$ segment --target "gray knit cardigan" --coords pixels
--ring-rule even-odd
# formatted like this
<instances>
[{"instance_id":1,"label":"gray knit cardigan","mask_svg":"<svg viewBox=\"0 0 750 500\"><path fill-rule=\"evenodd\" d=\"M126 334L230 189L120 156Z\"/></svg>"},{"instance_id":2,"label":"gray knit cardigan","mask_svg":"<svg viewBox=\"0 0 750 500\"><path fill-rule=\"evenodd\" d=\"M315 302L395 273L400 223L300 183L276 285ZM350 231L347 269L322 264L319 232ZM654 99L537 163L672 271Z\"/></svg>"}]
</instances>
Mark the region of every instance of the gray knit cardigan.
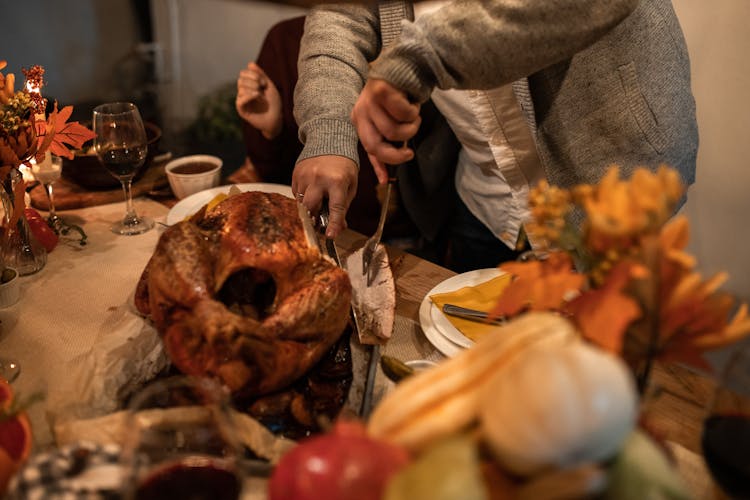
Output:
<instances>
[{"instance_id":1,"label":"gray knit cardigan","mask_svg":"<svg viewBox=\"0 0 750 500\"><path fill-rule=\"evenodd\" d=\"M413 22L398 23L411 12L407 3L391 2L385 6L340 4L317 7L308 14L299 62L299 78L295 93L295 115L305 147L299 159L326 154L344 155L356 161L356 134L348 115L367 77L383 78L417 99L425 100L433 88L487 89L513 82L550 183L564 186L597 181L610 164L619 164L626 175L636 166L657 167L663 163L677 168L686 184L694 182L698 136L694 101L690 84L690 66L684 38L670 0L454 0L435 13ZM401 35L383 50L381 32Z\"/></svg>"}]
</instances>

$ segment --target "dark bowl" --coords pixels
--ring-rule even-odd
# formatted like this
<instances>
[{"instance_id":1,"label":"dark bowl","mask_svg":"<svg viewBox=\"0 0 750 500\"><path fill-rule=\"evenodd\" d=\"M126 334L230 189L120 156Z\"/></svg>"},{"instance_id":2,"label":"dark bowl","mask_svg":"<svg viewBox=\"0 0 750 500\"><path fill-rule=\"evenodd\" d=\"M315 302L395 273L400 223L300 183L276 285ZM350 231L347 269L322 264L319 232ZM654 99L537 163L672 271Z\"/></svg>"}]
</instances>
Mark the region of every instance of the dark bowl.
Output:
<instances>
[{"instance_id":1,"label":"dark bowl","mask_svg":"<svg viewBox=\"0 0 750 500\"><path fill-rule=\"evenodd\" d=\"M62 176L82 187L92 190L107 190L120 187L120 181L107 171L93 152L93 141L89 141L75 154L73 159L63 158ZM148 169L154 156L158 153L158 148L162 133L161 129L153 123L145 122L144 126L146 130L148 142L148 149L146 161L134 178L134 182L141 178ZM90 123L83 124L90 128Z\"/></svg>"}]
</instances>

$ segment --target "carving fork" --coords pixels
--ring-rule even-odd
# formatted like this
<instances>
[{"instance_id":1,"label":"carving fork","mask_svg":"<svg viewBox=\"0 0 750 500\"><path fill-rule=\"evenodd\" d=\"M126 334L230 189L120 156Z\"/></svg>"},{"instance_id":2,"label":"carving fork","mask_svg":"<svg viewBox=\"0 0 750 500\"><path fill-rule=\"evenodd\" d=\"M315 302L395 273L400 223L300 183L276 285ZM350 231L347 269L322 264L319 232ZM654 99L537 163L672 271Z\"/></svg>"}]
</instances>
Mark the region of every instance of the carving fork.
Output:
<instances>
[{"instance_id":1,"label":"carving fork","mask_svg":"<svg viewBox=\"0 0 750 500\"><path fill-rule=\"evenodd\" d=\"M396 167L392 165L388 165L388 179L385 196L382 204L378 224L375 233L366 242L363 248L362 260L363 266L362 265L363 275L367 275L367 285L370 286L377 272L378 259L374 259L378 246L380 243L389 205L392 188L396 181Z\"/></svg>"}]
</instances>

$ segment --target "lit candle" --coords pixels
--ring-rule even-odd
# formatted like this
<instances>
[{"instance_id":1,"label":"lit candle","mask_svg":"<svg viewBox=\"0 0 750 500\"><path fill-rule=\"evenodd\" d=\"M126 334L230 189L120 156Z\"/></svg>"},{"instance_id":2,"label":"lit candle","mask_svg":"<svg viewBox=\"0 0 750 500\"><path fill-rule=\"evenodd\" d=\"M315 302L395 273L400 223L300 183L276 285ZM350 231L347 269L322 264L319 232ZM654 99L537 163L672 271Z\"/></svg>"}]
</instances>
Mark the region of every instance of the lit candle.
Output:
<instances>
[{"instance_id":1,"label":"lit candle","mask_svg":"<svg viewBox=\"0 0 750 500\"><path fill-rule=\"evenodd\" d=\"M45 154L44 160L40 164L32 163L31 172L34 178L43 184L50 184L60 178L62 167L62 159L58 157L53 157L51 153L48 150Z\"/></svg>"},{"instance_id":2,"label":"lit candle","mask_svg":"<svg viewBox=\"0 0 750 500\"><path fill-rule=\"evenodd\" d=\"M25 85L28 92L32 94L36 94L41 95L41 87L38 85L33 83L27 80ZM44 113L35 113L34 118L35 124L42 123L42 124L46 122L46 117ZM37 132L40 133L40 131Z\"/></svg>"},{"instance_id":3,"label":"lit candle","mask_svg":"<svg viewBox=\"0 0 750 500\"><path fill-rule=\"evenodd\" d=\"M35 178L32 172L30 167L25 164L21 164L19 167L19 171L21 172L23 180L28 183L35 181ZM31 164L34 165L37 163L33 157L30 161Z\"/></svg>"}]
</instances>

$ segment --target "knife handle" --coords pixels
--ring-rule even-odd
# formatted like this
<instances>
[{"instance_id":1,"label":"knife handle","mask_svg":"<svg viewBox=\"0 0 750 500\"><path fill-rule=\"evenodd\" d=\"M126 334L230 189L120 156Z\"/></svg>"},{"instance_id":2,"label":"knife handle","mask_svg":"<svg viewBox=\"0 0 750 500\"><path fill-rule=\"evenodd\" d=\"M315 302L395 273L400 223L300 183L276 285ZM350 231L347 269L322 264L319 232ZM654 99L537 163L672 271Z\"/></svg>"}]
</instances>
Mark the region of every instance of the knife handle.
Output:
<instances>
[{"instance_id":1,"label":"knife handle","mask_svg":"<svg viewBox=\"0 0 750 500\"><path fill-rule=\"evenodd\" d=\"M388 184L392 184L396 183L397 179L397 165L393 165L388 164L386 167L388 175Z\"/></svg>"},{"instance_id":2,"label":"knife handle","mask_svg":"<svg viewBox=\"0 0 750 500\"><path fill-rule=\"evenodd\" d=\"M397 165L385 164L388 176L388 183L392 184L397 181ZM408 146L408 141L404 141L400 142L396 141L385 141L389 144L398 149Z\"/></svg>"}]
</instances>

